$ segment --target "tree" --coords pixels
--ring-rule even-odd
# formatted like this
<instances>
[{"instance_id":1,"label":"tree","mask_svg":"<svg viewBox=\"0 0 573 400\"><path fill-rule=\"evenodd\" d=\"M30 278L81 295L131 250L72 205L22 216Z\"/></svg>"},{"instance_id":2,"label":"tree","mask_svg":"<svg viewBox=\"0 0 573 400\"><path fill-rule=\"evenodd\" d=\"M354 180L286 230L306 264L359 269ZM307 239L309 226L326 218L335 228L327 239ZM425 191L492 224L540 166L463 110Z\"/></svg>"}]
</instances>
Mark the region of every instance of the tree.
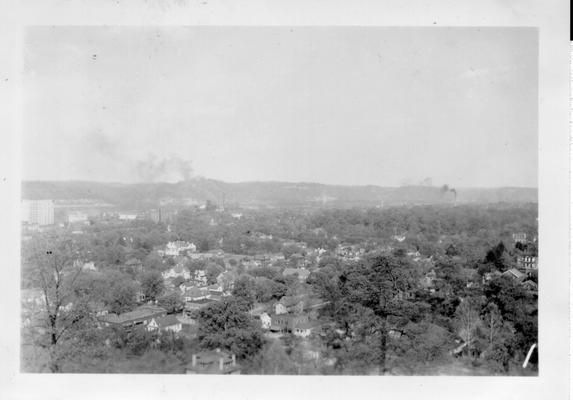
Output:
<instances>
[{"instance_id":1,"label":"tree","mask_svg":"<svg viewBox=\"0 0 573 400\"><path fill-rule=\"evenodd\" d=\"M470 354L475 346L475 342L477 338L478 330L481 324L480 313L480 305L478 300L474 298L464 298L456 310L456 321L457 323L459 336L463 339L467 350Z\"/></svg>"},{"instance_id":2,"label":"tree","mask_svg":"<svg viewBox=\"0 0 573 400\"><path fill-rule=\"evenodd\" d=\"M190 274L192 277L194 276L196 271L202 270L206 268L207 264L206 260L200 259L198 260L189 260L185 262L185 267L189 270Z\"/></svg>"},{"instance_id":3,"label":"tree","mask_svg":"<svg viewBox=\"0 0 573 400\"><path fill-rule=\"evenodd\" d=\"M346 322L347 330L353 323L364 326L363 330L368 333L363 337L376 337L378 342L377 349L377 363L382 373L387 372L388 334L390 330L390 324L394 325L405 323L409 319L407 309L413 305L406 298L415 286L417 278L413 268L406 258L396 257L385 255L375 255L362 262L352 266L340 276L341 286L341 292L344 300L340 308L348 310L344 314L360 318L358 322L350 320ZM370 313L360 312L356 314L352 310L357 304L364 308ZM362 317L369 314L367 320Z\"/></svg>"},{"instance_id":4,"label":"tree","mask_svg":"<svg viewBox=\"0 0 573 400\"><path fill-rule=\"evenodd\" d=\"M498 270L502 271L506 270L509 263L508 258L503 256L507 253L506 248L503 242L499 242L496 246L492 248L486 253L485 262L495 265Z\"/></svg>"},{"instance_id":5,"label":"tree","mask_svg":"<svg viewBox=\"0 0 573 400\"><path fill-rule=\"evenodd\" d=\"M173 284L176 288L180 286L187 281L182 277L180 276L175 276L177 277L173 278Z\"/></svg>"},{"instance_id":6,"label":"tree","mask_svg":"<svg viewBox=\"0 0 573 400\"><path fill-rule=\"evenodd\" d=\"M73 337L77 331L90 325L90 314L85 299L75 296L75 290L82 274L81 262L87 255L85 243L78 239L62 236L49 235L37 238L31 246L24 249L22 261L28 265L27 271L33 272L34 276L30 277L31 281L38 285L42 291L43 299L42 319L49 339L45 342L40 340L40 344L48 350L49 358L49 368L51 372L61 372L63 357L64 343Z\"/></svg>"},{"instance_id":7,"label":"tree","mask_svg":"<svg viewBox=\"0 0 573 400\"><path fill-rule=\"evenodd\" d=\"M248 276L244 275L236 280L232 293L240 307L246 310L250 309L253 305L255 301L256 297L256 289L255 284L253 279Z\"/></svg>"},{"instance_id":8,"label":"tree","mask_svg":"<svg viewBox=\"0 0 573 400\"><path fill-rule=\"evenodd\" d=\"M198 338L202 347L210 349L223 348L228 350L235 354L239 358L245 359L254 356L261 348L263 344L263 337L260 329L237 302L232 299L225 299L199 311L198 316Z\"/></svg>"},{"instance_id":9,"label":"tree","mask_svg":"<svg viewBox=\"0 0 573 400\"><path fill-rule=\"evenodd\" d=\"M209 241L207 238L204 238L199 241L198 250L203 253L208 251L210 250L210 246Z\"/></svg>"},{"instance_id":10,"label":"tree","mask_svg":"<svg viewBox=\"0 0 573 400\"><path fill-rule=\"evenodd\" d=\"M207 284L209 285L217 283L217 278L219 274L225 271L225 269L219 265L215 263L209 263L206 268L206 274Z\"/></svg>"},{"instance_id":11,"label":"tree","mask_svg":"<svg viewBox=\"0 0 573 400\"><path fill-rule=\"evenodd\" d=\"M292 374L296 372L296 367L287 354L283 346L279 340L273 340L263 349L260 369L260 373L264 375L267 374L277 375Z\"/></svg>"},{"instance_id":12,"label":"tree","mask_svg":"<svg viewBox=\"0 0 573 400\"><path fill-rule=\"evenodd\" d=\"M531 345L538 342L537 299L536 295L525 290L521 285L510 278L502 276L492 280L484 287L483 291L488 301L496 304L504 320L512 324L515 331L512 341L516 350L523 358Z\"/></svg>"},{"instance_id":13,"label":"tree","mask_svg":"<svg viewBox=\"0 0 573 400\"><path fill-rule=\"evenodd\" d=\"M499 310L498 306L494 303L488 303L485 309L483 320L483 324L486 330L487 337L489 346L493 346L495 338L499 333L502 327L503 323L503 319Z\"/></svg>"},{"instance_id":14,"label":"tree","mask_svg":"<svg viewBox=\"0 0 573 400\"><path fill-rule=\"evenodd\" d=\"M152 271L144 274L141 281L141 288L146 298L152 301L154 301L162 294L165 289L163 279L161 273L156 271Z\"/></svg>"},{"instance_id":15,"label":"tree","mask_svg":"<svg viewBox=\"0 0 573 400\"><path fill-rule=\"evenodd\" d=\"M108 308L108 312L119 314L132 310L136 304L137 285L128 275L115 271L110 271L105 274L103 281L104 284L101 290L102 299Z\"/></svg>"},{"instance_id":16,"label":"tree","mask_svg":"<svg viewBox=\"0 0 573 400\"><path fill-rule=\"evenodd\" d=\"M180 295L176 291L171 293L167 294L160 297L157 300L159 306L167 310L168 313L177 313L181 312L184 308L184 303L182 300Z\"/></svg>"},{"instance_id":17,"label":"tree","mask_svg":"<svg viewBox=\"0 0 573 400\"><path fill-rule=\"evenodd\" d=\"M151 253L149 253L145 258L143 262L143 265L147 271L153 270L162 271L164 268L164 266L162 258L155 252Z\"/></svg>"}]
</instances>

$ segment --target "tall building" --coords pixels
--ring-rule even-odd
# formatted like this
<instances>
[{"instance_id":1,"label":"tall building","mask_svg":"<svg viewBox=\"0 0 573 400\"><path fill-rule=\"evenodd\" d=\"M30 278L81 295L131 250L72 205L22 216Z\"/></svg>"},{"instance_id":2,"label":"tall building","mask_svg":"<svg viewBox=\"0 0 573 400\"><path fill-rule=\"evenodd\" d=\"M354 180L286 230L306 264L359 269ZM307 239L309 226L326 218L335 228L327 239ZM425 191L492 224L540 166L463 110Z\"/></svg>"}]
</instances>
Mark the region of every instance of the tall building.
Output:
<instances>
[{"instance_id":1,"label":"tall building","mask_svg":"<svg viewBox=\"0 0 573 400\"><path fill-rule=\"evenodd\" d=\"M53 200L22 200L22 221L27 222L31 224L44 225L50 225L54 224L54 204Z\"/></svg>"}]
</instances>

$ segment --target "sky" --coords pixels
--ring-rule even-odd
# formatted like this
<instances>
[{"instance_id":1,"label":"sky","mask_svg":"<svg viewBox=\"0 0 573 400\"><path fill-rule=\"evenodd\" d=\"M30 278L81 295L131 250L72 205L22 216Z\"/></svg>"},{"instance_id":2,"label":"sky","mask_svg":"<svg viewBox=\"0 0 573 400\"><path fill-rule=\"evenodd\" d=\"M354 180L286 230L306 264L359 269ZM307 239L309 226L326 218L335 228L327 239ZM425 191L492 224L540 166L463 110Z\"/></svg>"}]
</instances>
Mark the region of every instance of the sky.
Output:
<instances>
[{"instance_id":1,"label":"sky","mask_svg":"<svg viewBox=\"0 0 573 400\"><path fill-rule=\"evenodd\" d=\"M175 181L197 176L233 182L250 181L316 182L330 184L394 186L416 184L430 178L434 185L448 184L457 187L537 187L538 73L537 29L528 28L229 27L58 27L28 27L25 40L24 69L23 180L86 180L110 182Z\"/></svg>"}]
</instances>

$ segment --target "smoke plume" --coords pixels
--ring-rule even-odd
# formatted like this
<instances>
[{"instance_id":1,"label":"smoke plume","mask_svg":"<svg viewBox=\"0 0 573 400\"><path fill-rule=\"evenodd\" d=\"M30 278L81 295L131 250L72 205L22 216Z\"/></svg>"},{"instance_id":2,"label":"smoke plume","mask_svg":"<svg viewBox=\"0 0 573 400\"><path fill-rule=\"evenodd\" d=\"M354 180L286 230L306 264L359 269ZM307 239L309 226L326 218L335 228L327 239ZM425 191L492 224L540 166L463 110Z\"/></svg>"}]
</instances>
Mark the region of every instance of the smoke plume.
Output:
<instances>
[{"instance_id":1,"label":"smoke plume","mask_svg":"<svg viewBox=\"0 0 573 400\"><path fill-rule=\"evenodd\" d=\"M453 188L451 188L446 184L442 186L440 190L441 190L442 196L449 192L449 193L453 193L455 201L457 198L457 191Z\"/></svg>"},{"instance_id":2,"label":"smoke plume","mask_svg":"<svg viewBox=\"0 0 573 400\"><path fill-rule=\"evenodd\" d=\"M155 155L150 155L144 160L138 161L135 166L137 175L140 181L147 182L168 182L172 183L176 182L185 181L191 179L193 171L190 161L184 160L179 157L173 155L167 158L159 159Z\"/></svg>"}]
</instances>

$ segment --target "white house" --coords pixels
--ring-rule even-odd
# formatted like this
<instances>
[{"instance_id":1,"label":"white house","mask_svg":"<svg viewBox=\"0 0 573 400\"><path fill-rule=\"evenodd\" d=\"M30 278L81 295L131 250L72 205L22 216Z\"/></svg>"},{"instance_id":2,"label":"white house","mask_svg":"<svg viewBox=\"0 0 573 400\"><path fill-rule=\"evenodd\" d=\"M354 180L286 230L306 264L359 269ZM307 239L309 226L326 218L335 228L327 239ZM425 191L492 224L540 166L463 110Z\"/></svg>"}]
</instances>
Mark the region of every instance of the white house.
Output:
<instances>
[{"instance_id":1,"label":"white house","mask_svg":"<svg viewBox=\"0 0 573 400\"><path fill-rule=\"evenodd\" d=\"M275 304L275 314L279 315L288 313L288 311L285 305L279 302Z\"/></svg>"},{"instance_id":2,"label":"white house","mask_svg":"<svg viewBox=\"0 0 573 400\"><path fill-rule=\"evenodd\" d=\"M162 275L163 279L167 280L165 279L180 277L186 280L188 280L192 277L188 269L182 265L176 265L170 269L163 272Z\"/></svg>"},{"instance_id":3,"label":"white house","mask_svg":"<svg viewBox=\"0 0 573 400\"><path fill-rule=\"evenodd\" d=\"M222 295L224 291L222 285L218 283L210 285L207 287L210 293L213 294Z\"/></svg>"},{"instance_id":4,"label":"white house","mask_svg":"<svg viewBox=\"0 0 573 400\"><path fill-rule=\"evenodd\" d=\"M303 337L307 337L311 335L313 331L315 331L319 328L321 324L317 321L310 321L306 322L301 322L294 325L292 329L292 333L296 336Z\"/></svg>"},{"instance_id":5,"label":"white house","mask_svg":"<svg viewBox=\"0 0 573 400\"><path fill-rule=\"evenodd\" d=\"M137 213L124 213L122 212L118 214L118 216L119 220L126 221L132 221L137 219Z\"/></svg>"},{"instance_id":6,"label":"white house","mask_svg":"<svg viewBox=\"0 0 573 400\"><path fill-rule=\"evenodd\" d=\"M406 236L404 235L395 235L394 234L393 239L399 242L403 242L406 238Z\"/></svg>"},{"instance_id":7,"label":"white house","mask_svg":"<svg viewBox=\"0 0 573 400\"><path fill-rule=\"evenodd\" d=\"M68 215L68 222L72 224L75 223L88 223L88 216L86 213L78 212L70 212Z\"/></svg>"},{"instance_id":8,"label":"white house","mask_svg":"<svg viewBox=\"0 0 573 400\"><path fill-rule=\"evenodd\" d=\"M167 331L171 331L177 333L182 330L182 323L173 315L168 315L164 316L154 317L147 325L147 331L159 330L161 332Z\"/></svg>"},{"instance_id":9,"label":"white house","mask_svg":"<svg viewBox=\"0 0 573 400\"><path fill-rule=\"evenodd\" d=\"M168 242L163 253L166 256L177 256L186 251L196 252L196 246L192 243L187 242L183 241L177 241L173 242Z\"/></svg>"},{"instance_id":10,"label":"white house","mask_svg":"<svg viewBox=\"0 0 573 400\"><path fill-rule=\"evenodd\" d=\"M261 327L264 329L270 329L271 323L271 317L266 312L259 314L259 318L261 322Z\"/></svg>"},{"instance_id":11,"label":"white house","mask_svg":"<svg viewBox=\"0 0 573 400\"><path fill-rule=\"evenodd\" d=\"M207 280L206 271L204 270L196 270L194 276L195 274L194 279L197 284L203 285L207 285Z\"/></svg>"},{"instance_id":12,"label":"white house","mask_svg":"<svg viewBox=\"0 0 573 400\"><path fill-rule=\"evenodd\" d=\"M184 292L183 297L184 301L187 302L197 301L207 299L209 296L209 291L207 290L203 290L203 288L193 287Z\"/></svg>"}]
</instances>

